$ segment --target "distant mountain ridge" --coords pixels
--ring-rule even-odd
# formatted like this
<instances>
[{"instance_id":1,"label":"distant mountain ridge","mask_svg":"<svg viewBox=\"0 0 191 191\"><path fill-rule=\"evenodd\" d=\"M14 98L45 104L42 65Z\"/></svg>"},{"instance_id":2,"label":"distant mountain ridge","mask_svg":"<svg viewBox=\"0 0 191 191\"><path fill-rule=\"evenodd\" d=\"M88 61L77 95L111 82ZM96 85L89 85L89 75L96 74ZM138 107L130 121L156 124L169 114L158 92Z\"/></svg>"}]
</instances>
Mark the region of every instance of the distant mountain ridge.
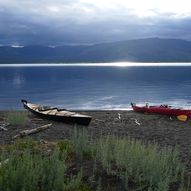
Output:
<instances>
[{"instance_id":1,"label":"distant mountain ridge","mask_svg":"<svg viewBox=\"0 0 191 191\"><path fill-rule=\"evenodd\" d=\"M147 62L191 62L191 42L183 40L175 39L146 38L148 39L144 39L130 40L118 42L106 43L91 45L81 45L71 46L69 45L53 47L45 46L36 46L34 45L22 47L0 46L0 63L36 63L59 62L64 62L68 63L75 62L107 62L124 61Z\"/></svg>"}]
</instances>

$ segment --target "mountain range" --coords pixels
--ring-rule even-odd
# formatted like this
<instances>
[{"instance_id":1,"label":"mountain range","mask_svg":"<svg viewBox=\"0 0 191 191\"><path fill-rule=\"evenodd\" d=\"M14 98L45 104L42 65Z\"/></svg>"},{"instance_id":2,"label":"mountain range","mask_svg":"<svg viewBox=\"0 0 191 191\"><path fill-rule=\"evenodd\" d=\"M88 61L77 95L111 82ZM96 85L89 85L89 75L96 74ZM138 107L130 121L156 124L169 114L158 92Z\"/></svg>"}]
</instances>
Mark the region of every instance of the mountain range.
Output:
<instances>
[{"instance_id":1,"label":"mountain range","mask_svg":"<svg viewBox=\"0 0 191 191\"><path fill-rule=\"evenodd\" d=\"M66 45L62 46L28 45L23 47L11 46L0 46L0 63L47 63L56 62L54 63L63 62L67 63L76 62L110 62L123 61L146 62L191 62L191 42L183 40L177 39L170 39L150 38L145 39L139 39L108 43L103 43L91 45Z\"/></svg>"}]
</instances>

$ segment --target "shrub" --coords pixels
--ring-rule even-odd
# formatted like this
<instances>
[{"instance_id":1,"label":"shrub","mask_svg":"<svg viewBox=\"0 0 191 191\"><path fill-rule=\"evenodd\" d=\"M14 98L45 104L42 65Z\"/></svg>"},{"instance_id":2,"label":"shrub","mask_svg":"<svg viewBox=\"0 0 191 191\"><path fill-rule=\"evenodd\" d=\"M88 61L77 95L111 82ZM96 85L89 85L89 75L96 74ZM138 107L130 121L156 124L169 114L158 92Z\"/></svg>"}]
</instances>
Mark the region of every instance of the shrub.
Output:
<instances>
[{"instance_id":1,"label":"shrub","mask_svg":"<svg viewBox=\"0 0 191 191\"><path fill-rule=\"evenodd\" d=\"M39 152L37 153L31 152L31 148L35 148L33 147L36 146L29 141L26 145L25 141L22 145L20 142L15 144L11 149L12 152L6 152L2 153L0 157L1 161L0 170L0 190L7 191L21 190L24 191L35 191L33 190L40 191L77 191L82 185L81 179L82 177L82 172L80 172L75 176L67 176L66 171L68 167L64 160L59 156L60 152L56 147L51 155L46 155L45 152Z\"/></svg>"},{"instance_id":2,"label":"shrub","mask_svg":"<svg viewBox=\"0 0 191 191\"><path fill-rule=\"evenodd\" d=\"M108 174L112 174L117 176L121 178L125 185L127 190L130 182L139 187L140 190L167 191L172 183L180 182L184 172L184 166L179 160L178 154L177 150L173 150L170 148L159 149L157 145L150 145L145 146L142 142L134 139L126 138L107 137L105 138L101 138L97 144L97 148L96 157L102 164L102 166L106 169Z\"/></svg>"},{"instance_id":3,"label":"shrub","mask_svg":"<svg viewBox=\"0 0 191 191\"><path fill-rule=\"evenodd\" d=\"M106 171L108 175L113 175L121 179L127 190L133 186L135 187L135 190L167 191L173 183L183 184L184 169L184 165L180 161L178 156L179 154L176 149L166 148L159 148L156 144L154 145L148 144L146 145L140 141L126 137L127 138L120 138L113 136L108 136L99 138L95 141L89 140L87 134L83 130L83 132L76 134L73 139L73 143L75 147L74 150L79 157L82 157L84 152L92 153L92 159L94 159L95 163L101 163L102 168ZM98 167L94 167L95 170Z\"/></svg>"},{"instance_id":4,"label":"shrub","mask_svg":"<svg viewBox=\"0 0 191 191\"><path fill-rule=\"evenodd\" d=\"M25 112L18 112L10 111L12 112L8 112L7 115L7 122L11 125L26 125L26 124L28 120L27 113Z\"/></svg>"},{"instance_id":5,"label":"shrub","mask_svg":"<svg viewBox=\"0 0 191 191\"><path fill-rule=\"evenodd\" d=\"M75 130L74 135L71 140L71 142L74 152L75 152L81 161L83 159L87 158L85 159L89 159L91 158L93 154L94 148L92 141L88 140L88 136L87 132L83 129L84 130L80 131Z\"/></svg>"}]
</instances>

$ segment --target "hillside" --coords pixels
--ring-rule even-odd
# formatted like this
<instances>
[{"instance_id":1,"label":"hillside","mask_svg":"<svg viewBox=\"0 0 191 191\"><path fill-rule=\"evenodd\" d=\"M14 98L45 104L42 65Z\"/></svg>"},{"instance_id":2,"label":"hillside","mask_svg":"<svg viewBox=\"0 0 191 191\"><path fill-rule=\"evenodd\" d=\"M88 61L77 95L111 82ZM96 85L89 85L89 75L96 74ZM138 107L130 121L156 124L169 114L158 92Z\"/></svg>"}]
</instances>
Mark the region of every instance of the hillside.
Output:
<instances>
[{"instance_id":1,"label":"hillside","mask_svg":"<svg viewBox=\"0 0 191 191\"><path fill-rule=\"evenodd\" d=\"M40 45L36 46L34 45L17 48L9 46L0 46L0 63L33 63L56 62L105 62L124 61L147 62L191 62L191 42L177 39L168 39L150 38L146 39L131 40L118 42L97 44L93 45L73 46L59 46L55 47L41 46Z\"/></svg>"}]
</instances>

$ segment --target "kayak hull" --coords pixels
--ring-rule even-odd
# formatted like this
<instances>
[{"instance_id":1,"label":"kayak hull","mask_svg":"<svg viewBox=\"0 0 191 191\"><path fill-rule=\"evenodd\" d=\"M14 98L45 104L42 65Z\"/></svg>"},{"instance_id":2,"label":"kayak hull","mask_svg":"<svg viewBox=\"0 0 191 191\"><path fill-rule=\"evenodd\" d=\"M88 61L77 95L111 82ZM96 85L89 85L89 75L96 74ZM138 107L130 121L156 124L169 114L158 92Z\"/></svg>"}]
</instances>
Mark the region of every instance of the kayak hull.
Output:
<instances>
[{"instance_id":1,"label":"kayak hull","mask_svg":"<svg viewBox=\"0 0 191 191\"><path fill-rule=\"evenodd\" d=\"M170 108L172 107L167 105L153 106L136 106L138 105L131 103L132 107L135 112L150 113L165 115L172 116L186 115L187 117L191 117L191 110L176 108Z\"/></svg>"},{"instance_id":2,"label":"kayak hull","mask_svg":"<svg viewBox=\"0 0 191 191\"><path fill-rule=\"evenodd\" d=\"M44 112L39 111L38 109L35 109L29 106L33 104L28 104L27 101L23 100L22 100L24 108L36 115L42 118L43 118L60 122L69 123L78 124L88 126L92 118L91 116L84 115L68 111L63 109L64 110L60 110L56 108L49 109L52 110L52 109L57 110L57 113L61 112L66 114L64 115L57 115L55 111L55 114L49 114L45 112L49 110L47 110Z\"/></svg>"}]
</instances>

